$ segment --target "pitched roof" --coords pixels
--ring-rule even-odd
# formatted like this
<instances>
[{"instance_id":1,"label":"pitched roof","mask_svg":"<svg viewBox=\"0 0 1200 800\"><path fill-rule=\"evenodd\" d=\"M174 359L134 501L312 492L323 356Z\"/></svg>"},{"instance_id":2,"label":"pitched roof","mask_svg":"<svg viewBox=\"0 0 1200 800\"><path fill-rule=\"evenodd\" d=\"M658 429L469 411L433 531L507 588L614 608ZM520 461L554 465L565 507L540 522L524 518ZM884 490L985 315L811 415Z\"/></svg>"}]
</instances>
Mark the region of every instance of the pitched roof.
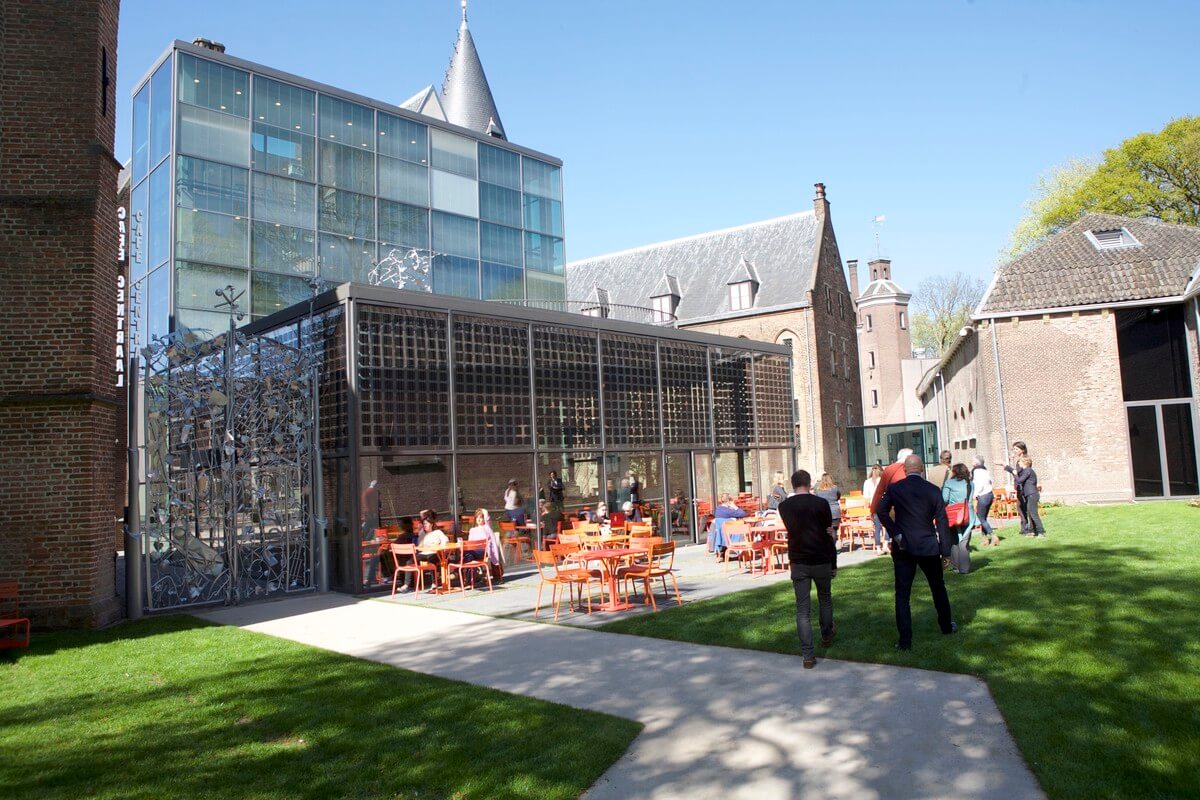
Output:
<instances>
[{"instance_id":1,"label":"pitched roof","mask_svg":"<svg viewBox=\"0 0 1200 800\"><path fill-rule=\"evenodd\" d=\"M1094 213L1088 213L1025 254L998 268L988 291L975 312L977 318L1018 312L1183 296L1200 265L1200 228L1159 222L1155 220ZM1102 249L1097 247L1090 232L1120 230L1129 231L1138 244Z\"/></svg>"},{"instance_id":2,"label":"pitched roof","mask_svg":"<svg viewBox=\"0 0 1200 800\"><path fill-rule=\"evenodd\" d=\"M874 299L889 298L894 298L906 300L911 298L911 294L906 291L893 281L885 279L879 279L870 283L862 292L857 300L860 303Z\"/></svg>"},{"instance_id":3,"label":"pitched roof","mask_svg":"<svg viewBox=\"0 0 1200 800\"><path fill-rule=\"evenodd\" d=\"M808 210L797 214L683 238L569 263L566 267L567 299L589 299L595 287L607 288L614 303L645 307L659 291L666 275L675 278L681 299L675 313L681 322L732 312L727 282L737 269L760 283L755 306L745 313L759 313L771 307L795 307L807 305L821 228L814 211Z\"/></svg>"},{"instance_id":4,"label":"pitched roof","mask_svg":"<svg viewBox=\"0 0 1200 800\"><path fill-rule=\"evenodd\" d=\"M444 121L448 121L440 99L432 85L428 85L407 100L400 104L400 107L426 116L430 116Z\"/></svg>"},{"instance_id":5,"label":"pitched roof","mask_svg":"<svg viewBox=\"0 0 1200 800\"><path fill-rule=\"evenodd\" d=\"M506 139L502 123L477 51L467 25L466 6L464 1L462 20L454 50L444 80L441 95L447 121L478 132Z\"/></svg>"}]
</instances>

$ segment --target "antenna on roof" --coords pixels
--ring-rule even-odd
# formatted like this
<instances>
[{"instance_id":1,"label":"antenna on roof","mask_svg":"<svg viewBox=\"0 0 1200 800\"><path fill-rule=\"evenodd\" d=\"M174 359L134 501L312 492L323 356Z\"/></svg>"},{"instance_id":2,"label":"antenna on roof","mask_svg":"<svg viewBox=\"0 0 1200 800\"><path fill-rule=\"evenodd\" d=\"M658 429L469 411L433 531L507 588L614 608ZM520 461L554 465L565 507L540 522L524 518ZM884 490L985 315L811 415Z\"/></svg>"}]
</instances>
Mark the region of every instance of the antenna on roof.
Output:
<instances>
[{"instance_id":1,"label":"antenna on roof","mask_svg":"<svg viewBox=\"0 0 1200 800\"><path fill-rule=\"evenodd\" d=\"M461 0L462 18L464 24L467 20L467 0Z\"/></svg>"},{"instance_id":2,"label":"antenna on roof","mask_svg":"<svg viewBox=\"0 0 1200 800\"><path fill-rule=\"evenodd\" d=\"M886 221L886 215L881 214L874 217L872 221L874 229L874 237L877 251L876 255L877 259L881 258L880 237L879 233L881 224Z\"/></svg>"}]
</instances>

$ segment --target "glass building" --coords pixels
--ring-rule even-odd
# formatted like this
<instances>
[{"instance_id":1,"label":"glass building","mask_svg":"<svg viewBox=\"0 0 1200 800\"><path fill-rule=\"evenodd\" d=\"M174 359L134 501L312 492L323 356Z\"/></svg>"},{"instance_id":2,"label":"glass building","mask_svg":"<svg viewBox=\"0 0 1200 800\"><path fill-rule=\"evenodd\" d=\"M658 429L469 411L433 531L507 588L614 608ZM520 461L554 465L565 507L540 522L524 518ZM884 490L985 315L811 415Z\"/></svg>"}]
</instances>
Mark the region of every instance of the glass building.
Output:
<instances>
[{"instance_id":1,"label":"glass building","mask_svg":"<svg viewBox=\"0 0 1200 800\"><path fill-rule=\"evenodd\" d=\"M138 348L152 338L180 328L223 331L228 316L215 311L215 290L230 285L247 292L241 303L255 320L313 295L315 279L328 285L370 281L376 264L391 257L423 264L433 293L483 300L562 301L564 257L561 161L507 142L494 120L485 133L451 124L438 116L375 101L245 61L207 47L175 41L133 92L130 275ZM464 18L459 40L469 39Z\"/></svg>"},{"instance_id":2,"label":"glass building","mask_svg":"<svg viewBox=\"0 0 1200 800\"><path fill-rule=\"evenodd\" d=\"M383 525L428 508L453 521L482 507L502 519L505 484L515 478L530 517L551 469L564 477L566 514L605 501L615 510L630 496L629 472L641 483L641 501L660 527L682 543L699 541L701 522L721 493L766 495L777 473L790 474L793 467L790 349L783 346L603 318L355 284L347 284L259 321L245 331L286 341L300 341L312 330L314 350L320 352L319 435L331 589L358 592L366 585L371 554L361 547L369 515L361 495L376 480Z\"/></svg>"}]
</instances>

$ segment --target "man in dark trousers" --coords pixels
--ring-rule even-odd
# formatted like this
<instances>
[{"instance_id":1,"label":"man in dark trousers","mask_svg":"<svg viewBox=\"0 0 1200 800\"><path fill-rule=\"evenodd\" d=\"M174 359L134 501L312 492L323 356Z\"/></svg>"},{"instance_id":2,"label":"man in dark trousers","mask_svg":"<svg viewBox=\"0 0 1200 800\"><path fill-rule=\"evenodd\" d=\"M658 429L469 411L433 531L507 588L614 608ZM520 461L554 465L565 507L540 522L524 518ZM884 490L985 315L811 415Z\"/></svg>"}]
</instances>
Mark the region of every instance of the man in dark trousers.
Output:
<instances>
[{"instance_id":1,"label":"man in dark trousers","mask_svg":"<svg viewBox=\"0 0 1200 800\"><path fill-rule=\"evenodd\" d=\"M806 470L799 470L792 474L791 482L795 492L779 504L778 513L786 528L789 560L796 601L796 622L804 668L812 668L816 665L811 620L811 584L816 583L823 647L832 645L836 630L833 619L831 581L836 572L836 546L832 531L833 520L829 501L811 494L811 476Z\"/></svg>"},{"instance_id":2,"label":"man in dark trousers","mask_svg":"<svg viewBox=\"0 0 1200 800\"><path fill-rule=\"evenodd\" d=\"M924 574L930 588L942 634L956 633L957 625L952 621L950 604L943 578L942 558L950 555L952 544L942 492L922 477L923 465L920 456L910 455L904 461L905 478L890 485L877 507L879 518L891 537L895 585L895 613L899 639L895 647L900 650L911 650L912 628L910 601L911 589L918 566Z\"/></svg>"}]
</instances>

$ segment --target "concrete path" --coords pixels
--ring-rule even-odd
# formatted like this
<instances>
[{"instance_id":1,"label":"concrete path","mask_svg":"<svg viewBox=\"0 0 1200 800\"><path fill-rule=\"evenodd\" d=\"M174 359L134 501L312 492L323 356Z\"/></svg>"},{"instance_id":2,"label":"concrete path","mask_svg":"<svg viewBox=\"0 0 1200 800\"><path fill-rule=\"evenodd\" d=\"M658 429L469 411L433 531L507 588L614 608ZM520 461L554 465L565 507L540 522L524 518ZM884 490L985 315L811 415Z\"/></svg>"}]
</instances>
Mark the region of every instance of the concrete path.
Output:
<instances>
[{"instance_id":1,"label":"concrete path","mask_svg":"<svg viewBox=\"0 0 1200 800\"><path fill-rule=\"evenodd\" d=\"M1043 796L1022 761L984 684L972 677L822 659L814 670L803 670L799 657L673 642L334 595L309 595L282 601L222 609L203 615L208 619L399 667L642 721L645 730L587 794L587 798L690 798L751 799L994 798L1002 800Z\"/></svg>"}]
</instances>

